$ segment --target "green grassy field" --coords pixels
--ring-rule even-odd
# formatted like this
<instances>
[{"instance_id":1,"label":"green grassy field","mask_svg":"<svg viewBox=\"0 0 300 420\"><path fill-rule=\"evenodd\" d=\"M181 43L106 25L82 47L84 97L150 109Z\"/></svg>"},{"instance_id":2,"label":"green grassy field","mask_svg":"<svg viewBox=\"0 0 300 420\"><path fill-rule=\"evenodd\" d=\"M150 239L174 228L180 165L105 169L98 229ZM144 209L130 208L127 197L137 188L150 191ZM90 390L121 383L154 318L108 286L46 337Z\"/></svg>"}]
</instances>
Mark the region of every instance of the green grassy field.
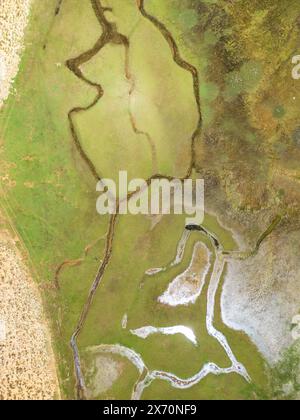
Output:
<instances>
[{"instance_id":1,"label":"green grassy field","mask_svg":"<svg viewBox=\"0 0 300 420\"><path fill-rule=\"evenodd\" d=\"M5 150L1 156L1 173L4 169L9 181L1 183L5 194L1 193L1 201L24 242L24 250L28 251L28 262L36 274L36 280L44 291L44 298L49 318L52 322L55 346L62 378L62 388L67 396L72 396L74 391L73 363L69 343L70 338L102 255L104 241L99 241L93 248L83 264L75 269L66 269L62 274L61 279L65 293L58 293L53 289L55 270L64 260L81 258L86 246L92 244L106 233L108 218L97 216L95 208L96 197L95 182L78 156L72 143L67 118L67 111L77 103L88 103L94 94L79 83L65 67L63 62L73 53L78 53L89 46L98 35L99 29L88 2L69 1L65 5L64 21L52 22L57 1L49 1L46 8L44 2L35 2L26 39L27 47L23 58L19 75L15 83L16 94L10 97L0 115L0 134ZM89 26L89 30L81 36L80 27L85 24Z\"/></svg>"},{"instance_id":2,"label":"green grassy field","mask_svg":"<svg viewBox=\"0 0 300 420\"><path fill-rule=\"evenodd\" d=\"M66 0L59 15L54 19L56 0L47 0L47 4L35 1L20 72L14 86L16 94L11 96L0 115L0 138L4 145L4 151L1 155L1 174L4 178L1 201L22 240L24 255L33 271L42 291L48 317L51 321L53 339L64 397L73 399L75 390L73 358L69 342L103 256L108 217L96 214L96 183L74 146L66 115L73 106L87 106L95 96L94 90L75 77L65 66L65 61L90 48L102 33L89 1ZM205 327L207 279L203 294L196 304L188 307L170 308L158 304L157 299L172 279L189 265L194 243L200 239L212 250L211 245L203 235L192 233L183 261L179 266L153 277L146 278L144 272L151 267L163 266L172 261L184 226L182 217L166 217L151 231L151 221L147 217L127 215L119 218L116 225L112 258L98 290L79 338L79 347L84 359L86 348L104 343L111 344L119 343L138 351L150 369L162 369L186 378L197 373L205 362L212 361L223 367L229 366L229 361L222 347L208 335ZM158 160L158 172L175 176L184 176L189 165L190 140L197 118L190 75L175 65L166 42L150 23L141 18L132 1L114 0L105 2L115 10L111 18L131 41L130 63L136 84L136 95L131 105L139 125L154 139ZM107 47L82 69L87 77L103 85L105 95L94 108L76 117L76 125L84 149L99 171L106 177L115 178L119 170L128 170L130 177L149 177L153 172L150 149L144 137L134 133L129 117L128 91L129 83L124 74L124 47L116 45ZM253 388L236 375L207 378L189 390L179 391L160 381L155 381L145 392L143 398L173 399L202 398L240 399L253 397ZM231 331L222 324L219 304L216 309L217 327L226 334L234 351L249 370L257 389L267 388L267 378L262 357L244 334ZM170 337L154 335L144 341L122 329L121 322L124 313L128 313L128 329L145 325L166 326L181 324L192 327L200 343L198 348L179 335ZM128 398L137 374L136 370L124 359L124 370L119 380L101 398ZM226 250L236 249L236 245L229 232L221 227L215 217L206 215L204 225L218 236ZM60 290L55 289L55 271L63 261L82 258L80 265L64 268L59 275ZM201 94L207 98L216 93L216 85L204 84ZM204 115L209 122L214 111L205 101ZM166 14L167 4L155 1L155 7ZM193 16L186 15L184 22L193 21ZM88 255L84 255L85 247L92 245ZM207 36L208 45L214 42L213 36ZM84 374L89 369L83 364Z\"/></svg>"},{"instance_id":3,"label":"green grassy field","mask_svg":"<svg viewBox=\"0 0 300 420\"><path fill-rule=\"evenodd\" d=\"M149 221L142 217L128 215L121 218L117 226L114 251L111 263L106 272L92 306L84 329L80 337L79 344L81 349L102 344L120 344L133 349L140 354L149 369L162 370L171 372L182 378L193 376L209 360L223 367L230 367L230 362L221 346L207 334L205 321L206 313L206 294L211 271L206 280L206 285L201 296L194 305L171 308L158 303L157 299L166 289L171 280L186 269L190 262L193 248L197 241L202 241L213 251L211 244L202 234L193 233L188 242L182 264L153 277L144 276L145 271L152 267L161 267L170 263L175 256L177 244L181 236L184 220L178 217L168 217L157 225L153 231L149 231ZM228 337L232 349L249 370L255 384L260 388L267 388L268 384L264 361L246 335L232 331L223 325L219 303L216 308L216 326ZM182 336L178 335L170 337L158 335L154 335L144 340L130 334L129 329L135 329L147 325L161 327L183 325L192 328L200 345L196 347ZM222 387L216 389L215 398L244 398L248 391L248 397L253 397L252 388L245 383L240 387L241 379L236 375L230 375L224 382L230 384L230 389L226 389L226 395L218 394ZM159 394L160 386L155 382L145 394L150 393L150 389L157 390L156 399L163 395L167 397L194 398L205 396L205 385L202 383L179 396L181 391L172 391L170 385L160 385L170 390L170 394ZM203 224L211 230L217 222L210 216ZM121 322L125 312L128 316L127 330L122 329ZM223 230L223 238L228 238L228 234ZM221 288L218 294L218 303L220 300ZM211 397L208 390L207 398ZM226 240L224 244L226 250Z\"/></svg>"}]
</instances>

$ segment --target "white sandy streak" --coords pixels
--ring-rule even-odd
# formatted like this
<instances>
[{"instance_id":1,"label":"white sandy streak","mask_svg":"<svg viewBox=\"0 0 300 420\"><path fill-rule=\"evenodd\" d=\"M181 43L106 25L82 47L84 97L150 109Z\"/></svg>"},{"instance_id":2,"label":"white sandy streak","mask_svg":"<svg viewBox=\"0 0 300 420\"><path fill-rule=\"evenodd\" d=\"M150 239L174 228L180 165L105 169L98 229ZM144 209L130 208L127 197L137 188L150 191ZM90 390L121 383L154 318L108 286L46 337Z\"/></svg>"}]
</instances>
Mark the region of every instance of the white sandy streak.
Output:
<instances>
[{"instance_id":1,"label":"white sandy streak","mask_svg":"<svg viewBox=\"0 0 300 420\"><path fill-rule=\"evenodd\" d=\"M205 283L205 281L211 265L211 253L205 244L201 242L197 242L194 247L192 258L189 267L182 273L177 276L169 285L166 291L162 295L158 297L158 302L171 306L194 304L201 294ZM207 252L207 261L204 267L196 272L193 269L199 251ZM195 287L195 282L198 285Z\"/></svg>"},{"instance_id":2,"label":"white sandy streak","mask_svg":"<svg viewBox=\"0 0 300 420\"><path fill-rule=\"evenodd\" d=\"M178 244L177 248L177 252L174 260L171 262L170 267L174 267L175 266L181 263L183 258L186 246L187 241L190 237L191 231L184 229L182 236ZM152 276L158 274L158 273L166 271L169 267L167 266L168 267L152 268L147 270L145 274L149 276Z\"/></svg>"},{"instance_id":3,"label":"white sandy streak","mask_svg":"<svg viewBox=\"0 0 300 420\"><path fill-rule=\"evenodd\" d=\"M137 383L132 394L132 400L139 400L145 388L150 385L153 380L158 379L168 381L174 388L185 389L192 387L202 381L208 374L218 375L235 373L243 377L248 382L252 381L246 369L242 364L238 362L224 335L215 328L213 324L214 318L214 311L216 295L220 282L221 277L225 266L226 261L221 251L216 251L216 259L208 291L207 302L207 310L206 323L208 333L218 341L224 349L232 364L229 368L221 368L213 363L208 363L204 365L200 371L190 378L184 379L180 378L169 372L155 370L151 371L148 370L141 356L133 350L120 345L101 345L96 347L97 350L121 355L131 361L137 368L142 378Z\"/></svg>"},{"instance_id":4,"label":"white sandy streak","mask_svg":"<svg viewBox=\"0 0 300 420\"><path fill-rule=\"evenodd\" d=\"M214 319L214 315L215 301L217 291L220 283L221 277L225 267L226 261L222 255L221 252L217 252L213 271L209 285L208 293L207 298L207 311L206 320L207 330L209 334L213 337L221 344L230 360L232 364L232 371L239 374L245 378L247 382L251 382L251 379L246 369L242 364L238 362L225 336L214 327L213 323Z\"/></svg>"},{"instance_id":5,"label":"white sandy streak","mask_svg":"<svg viewBox=\"0 0 300 420\"><path fill-rule=\"evenodd\" d=\"M93 353L99 353L97 352L105 353L116 354L126 358L136 367L141 375L146 367L143 361L141 356L133 350L123 346L119 344L111 345L102 344L102 345L90 347L89 346L88 350Z\"/></svg>"},{"instance_id":6,"label":"white sandy streak","mask_svg":"<svg viewBox=\"0 0 300 420\"><path fill-rule=\"evenodd\" d=\"M195 335L192 329L182 325L176 325L178 326L168 327L163 327L159 328L151 326L147 326L139 328L134 330L130 330L131 333L143 339L145 339L151 335L156 334L170 335L181 334L183 335L196 346L198 345L196 336Z\"/></svg>"}]
</instances>

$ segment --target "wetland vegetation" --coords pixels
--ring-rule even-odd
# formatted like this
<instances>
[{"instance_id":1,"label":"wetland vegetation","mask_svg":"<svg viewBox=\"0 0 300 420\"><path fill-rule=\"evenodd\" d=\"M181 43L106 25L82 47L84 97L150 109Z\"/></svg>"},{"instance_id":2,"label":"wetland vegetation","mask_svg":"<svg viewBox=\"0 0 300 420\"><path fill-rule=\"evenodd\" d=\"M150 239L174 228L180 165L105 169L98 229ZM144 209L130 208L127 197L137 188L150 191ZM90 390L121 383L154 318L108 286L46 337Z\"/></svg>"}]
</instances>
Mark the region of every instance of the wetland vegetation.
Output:
<instances>
[{"instance_id":1,"label":"wetland vegetation","mask_svg":"<svg viewBox=\"0 0 300 420\"><path fill-rule=\"evenodd\" d=\"M221 309L222 289L229 259L246 259L256 254L265 241L283 226L289 226L298 210L296 149L292 143L279 141L274 134L275 129L284 138L287 129L295 129L297 116L292 106L284 113L273 111L286 99L280 88L271 99L259 84L271 77L271 70L260 63L266 55L273 57L274 50L261 45L262 57L250 44L248 30L259 45L261 39L255 34L263 19L280 22L280 12L268 1L246 1L247 7L214 0L81 0L47 0L48 6L34 0L26 42L27 46L15 85L16 93L10 97L0 115L0 137L5 146L1 154L1 173L5 195L1 195L5 208L24 243L23 251L43 294L47 315L50 320L63 398L222 399L270 398L273 392L270 375L276 375L246 334L224 325ZM183 216L153 217L138 215L99 216L96 211L96 182L104 177L116 179L120 170L127 170L130 178L161 179L204 177L207 187L208 209L202 226L185 226ZM168 305L163 298L176 278L192 283L190 272L196 268L202 277L195 296L183 305ZM294 20L293 13L300 8L291 0L284 11L285 26L281 35L285 41ZM183 333L163 333L176 326L184 327L194 334L192 341ZM150 325L156 332L143 337L131 333ZM200 245L211 258L199 257L193 266L193 254ZM273 33L282 60L286 57L284 42ZM286 381L284 368L278 367L277 378ZM279 73L284 71L274 58L272 62ZM245 23L254 10L254 16L246 30ZM295 45L295 36L290 34L289 45ZM254 108L260 109L261 119L256 118ZM244 235L243 244L236 240Z\"/></svg>"}]
</instances>

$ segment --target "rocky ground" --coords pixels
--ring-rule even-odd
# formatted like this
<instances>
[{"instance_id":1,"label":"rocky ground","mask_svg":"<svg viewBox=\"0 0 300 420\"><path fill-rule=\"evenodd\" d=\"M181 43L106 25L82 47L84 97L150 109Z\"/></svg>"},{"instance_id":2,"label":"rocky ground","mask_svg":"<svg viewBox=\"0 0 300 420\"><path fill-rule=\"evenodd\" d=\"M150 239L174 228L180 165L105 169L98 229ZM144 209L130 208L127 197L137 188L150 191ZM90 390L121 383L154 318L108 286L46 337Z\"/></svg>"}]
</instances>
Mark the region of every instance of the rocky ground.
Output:
<instances>
[{"instance_id":1,"label":"rocky ground","mask_svg":"<svg viewBox=\"0 0 300 420\"><path fill-rule=\"evenodd\" d=\"M0 236L0 399L53 399L59 396L58 385L49 332L47 327L39 293L25 266L22 262L21 257L11 239L1 231Z\"/></svg>"},{"instance_id":2,"label":"rocky ground","mask_svg":"<svg viewBox=\"0 0 300 420\"><path fill-rule=\"evenodd\" d=\"M22 49L22 45L24 32L28 19L31 0L1 0L0 5L0 106L7 97L11 88L11 83L17 74L20 60L20 52Z\"/></svg>"}]
</instances>

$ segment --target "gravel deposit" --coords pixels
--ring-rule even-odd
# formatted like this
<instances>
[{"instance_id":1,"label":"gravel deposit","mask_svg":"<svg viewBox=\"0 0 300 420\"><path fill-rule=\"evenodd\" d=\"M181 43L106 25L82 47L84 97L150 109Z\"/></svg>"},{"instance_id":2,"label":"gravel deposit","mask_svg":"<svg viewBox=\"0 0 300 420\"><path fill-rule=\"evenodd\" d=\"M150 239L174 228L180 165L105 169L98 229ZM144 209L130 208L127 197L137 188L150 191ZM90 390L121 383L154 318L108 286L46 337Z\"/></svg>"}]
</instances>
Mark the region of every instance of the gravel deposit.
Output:
<instances>
[{"instance_id":1,"label":"gravel deposit","mask_svg":"<svg viewBox=\"0 0 300 420\"><path fill-rule=\"evenodd\" d=\"M20 56L23 46L24 33L28 20L30 8L31 0L1 0L0 3L0 107L8 96L11 90L11 85L18 72L20 60Z\"/></svg>"},{"instance_id":2,"label":"gravel deposit","mask_svg":"<svg viewBox=\"0 0 300 420\"><path fill-rule=\"evenodd\" d=\"M0 400L19 400L30 399L41 400L59 398L59 389L49 331L47 326L39 292L27 269L22 262L21 257L11 240L4 239L2 234L0 240Z\"/></svg>"}]
</instances>

